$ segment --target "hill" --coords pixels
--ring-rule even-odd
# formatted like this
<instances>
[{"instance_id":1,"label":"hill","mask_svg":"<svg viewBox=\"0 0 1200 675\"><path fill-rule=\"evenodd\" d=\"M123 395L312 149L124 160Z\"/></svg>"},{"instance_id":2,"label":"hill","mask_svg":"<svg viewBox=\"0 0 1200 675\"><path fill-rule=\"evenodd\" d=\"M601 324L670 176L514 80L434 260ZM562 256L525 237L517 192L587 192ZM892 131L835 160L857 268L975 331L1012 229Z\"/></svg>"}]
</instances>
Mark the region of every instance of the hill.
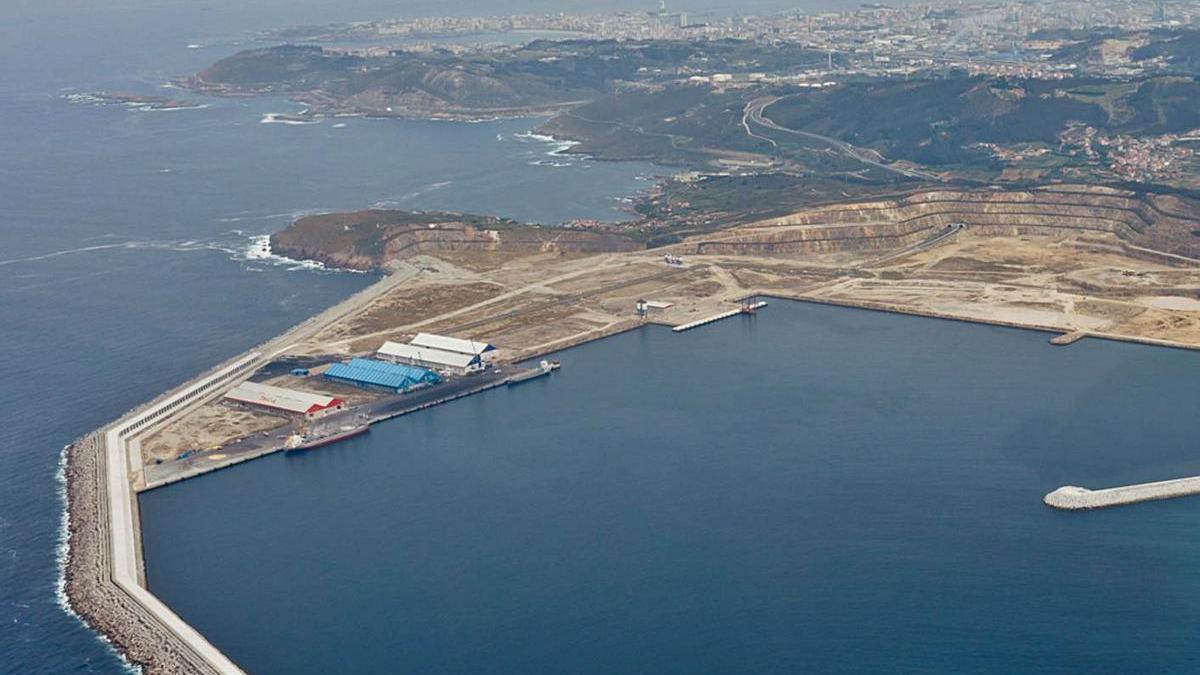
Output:
<instances>
[{"instance_id":1,"label":"hill","mask_svg":"<svg viewBox=\"0 0 1200 675\"><path fill-rule=\"evenodd\" d=\"M541 41L503 50L461 52L439 49L424 51L391 50L387 54L366 56L313 46L287 45L242 51L216 63L185 81L188 86L207 93L226 95L288 94L310 105L316 113L348 113L418 117L445 116L467 117L540 111L587 101L615 90L622 83L653 82L698 72L728 71L733 73L791 68L821 60L819 53L796 45L771 46L736 40L650 41L581 40Z\"/></svg>"},{"instance_id":2,"label":"hill","mask_svg":"<svg viewBox=\"0 0 1200 675\"><path fill-rule=\"evenodd\" d=\"M271 248L274 253L296 259L316 260L332 267L367 271L384 268L389 262L404 259L420 253L440 251L501 251L519 253L544 252L595 252L636 250L645 246L623 235L567 228L543 228L497 217L444 212L421 212L373 209L343 213L322 214L300 218L284 229L271 236Z\"/></svg>"}]
</instances>

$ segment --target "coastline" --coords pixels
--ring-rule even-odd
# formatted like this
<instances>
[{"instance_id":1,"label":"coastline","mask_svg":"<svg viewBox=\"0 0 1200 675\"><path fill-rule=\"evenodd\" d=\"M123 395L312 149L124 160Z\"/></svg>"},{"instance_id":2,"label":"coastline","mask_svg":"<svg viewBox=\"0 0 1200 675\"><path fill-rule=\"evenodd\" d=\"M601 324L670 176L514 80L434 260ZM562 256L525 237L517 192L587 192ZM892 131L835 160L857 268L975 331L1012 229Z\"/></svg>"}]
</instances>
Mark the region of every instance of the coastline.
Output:
<instances>
[{"instance_id":1,"label":"coastline","mask_svg":"<svg viewBox=\"0 0 1200 675\"><path fill-rule=\"evenodd\" d=\"M137 488L128 471L129 460L123 440L109 449L108 443L128 432L143 433L221 392L221 386L208 386L234 377L287 349L289 342L333 321L409 278L404 273L394 273L266 342L220 364L126 412L114 422L82 436L64 449L65 511L65 539L58 544L66 559L59 567L59 583L65 595L65 606L87 626L100 634L125 661L145 673L242 673L239 669L145 588L136 502ZM124 495L115 495L110 488L121 485L124 479ZM130 531L118 537L121 526Z\"/></svg>"},{"instance_id":2,"label":"coastline","mask_svg":"<svg viewBox=\"0 0 1200 675\"><path fill-rule=\"evenodd\" d=\"M287 350L308 335L333 324L409 279L402 268L349 298L260 345L217 366L121 416L119 421L82 437L63 450L64 511L61 548L60 581L65 608L97 632L133 667L152 673L223 672L197 656L195 649L165 622L114 578L115 563L111 528L115 503L103 476L111 471L102 434L117 435L116 428L138 426L137 416L170 405L171 399L200 386L207 379L228 371L231 382ZM1037 331L1053 336L1069 332L1067 327L953 314L876 302L821 298L805 291L791 293L761 288L743 293L740 298L757 296ZM629 319L513 353L512 362L525 361L652 324L672 327L675 323L661 318ZM1124 335L1088 332L1087 336L1154 346L1200 350L1200 345ZM142 564L136 509L137 492L152 486L131 483L123 507L134 523L134 552L138 568ZM144 433L188 408L220 394L219 385L136 433ZM194 476L246 460L242 458L225 463L215 462ZM128 462L122 443L112 450L119 461ZM493 319L496 309L484 314L483 322ZM140 591L152 598L140 579ZM722 306L739 300L727 297ZM456 328L465 330L472 324L462 324Z\"/></svg>"}]
</instances>

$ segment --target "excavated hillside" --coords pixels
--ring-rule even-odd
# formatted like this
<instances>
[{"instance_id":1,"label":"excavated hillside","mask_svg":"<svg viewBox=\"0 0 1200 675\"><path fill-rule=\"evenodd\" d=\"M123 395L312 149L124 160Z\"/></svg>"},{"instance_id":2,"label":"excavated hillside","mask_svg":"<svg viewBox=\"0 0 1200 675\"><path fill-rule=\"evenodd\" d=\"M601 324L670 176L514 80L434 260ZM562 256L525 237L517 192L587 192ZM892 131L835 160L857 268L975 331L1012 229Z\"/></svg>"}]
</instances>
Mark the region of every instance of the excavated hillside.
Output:
<instances>
[{"instance_id":1,"label":"excavated hillside","mask_svg":"<svg viewBox=\"0 0 1200 675\"><path fill-rule=\"evenodd\" d=\"M688 240L683 248L697 254L749 255L898 250L926 243L964 226L979 234L1006 235L1057 235L1073 233L1105 233L1117 236L1134 255L1154 255L1158 253L1200 258L1200 203L1185 197L1134 192L1101 187L1065 185L1026 190L928 190L893 199L822 206Z\"/></svg>"},{"instance_id":2,"label":"excavated hillside","mask_svg":"<svg viewBox=\"0 0 1200 675\"><path fill-rule=\"evenodd\" d=\"M324 214L300 218L283 230L270 236L272 252L289 258L319 261L330 267L368 271L380 269L392 261L401 260L423 253L469 251L594 253L639 250L645 245L630 238L615 234L565 228L544 228L495 217L441 212L416 212L389 210L366 210L347 213Z\"/></svg>"}]
</instances>

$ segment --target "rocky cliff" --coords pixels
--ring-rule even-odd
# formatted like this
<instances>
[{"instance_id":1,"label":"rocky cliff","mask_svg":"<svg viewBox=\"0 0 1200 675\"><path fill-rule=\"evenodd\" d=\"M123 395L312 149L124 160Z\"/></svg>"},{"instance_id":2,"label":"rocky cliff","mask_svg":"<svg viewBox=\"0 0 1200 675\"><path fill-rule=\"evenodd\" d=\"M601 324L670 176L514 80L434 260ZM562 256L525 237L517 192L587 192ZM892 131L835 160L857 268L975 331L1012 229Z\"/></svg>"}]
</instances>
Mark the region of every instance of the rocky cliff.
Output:
<instances>
[{"instance_id":1,"label":"rocky cliff","mask_svg":"<svg viewBox=\"0 0 1200 675\"><path fill-rule=\"evenodd\" d=\"M440 212L416 212L385 210L366 210L353 212L317 215L301 218L270 238L273 253L297 259L317 260L332 267L367 271L383 268L390 261L401 260L422 253L436 253L440 251L503 251L517 253L553 252L586 253L635 250L645 247L641 243L619 234L521 224L511 220L486 216Z\"/></svg>"}]
</instances>

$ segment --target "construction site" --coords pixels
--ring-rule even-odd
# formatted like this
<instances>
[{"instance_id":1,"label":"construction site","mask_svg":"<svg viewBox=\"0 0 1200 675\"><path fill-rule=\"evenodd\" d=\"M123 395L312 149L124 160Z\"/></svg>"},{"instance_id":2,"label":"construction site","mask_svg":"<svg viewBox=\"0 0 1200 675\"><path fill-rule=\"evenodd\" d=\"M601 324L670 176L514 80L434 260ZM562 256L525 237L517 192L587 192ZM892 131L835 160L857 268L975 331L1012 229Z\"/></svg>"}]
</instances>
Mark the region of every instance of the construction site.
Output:
<instances>
[{"instance_id":1,"label":"construction site","mask_svg":"<svg viewBox=\"0 0 1200 675\"><path fill-rule=\"evenodd\" d=\"M311 326L307 334L249 377L256 385L296 399L290 410L224 395L198 407L140 441L138 486L152 487L282 447L289 438L334 428L299 409L336 404L331 420L369 419L452 392L483 389L505 379L519 363L586 341L652 323L684 329L742 311L752 297L771 296L1054 331L1059 345L1089 336L1192 348L1200 346L1200 259L1191 256L1194 220L1171 214L1169 206L1101 188L1064 188L1016 193L931 191L896 200L817 207L783 217L689 238L664 249L581 252L548 240L506 248L498 237L481 236L440 241L436 232L422 231L420 240L384 262L391 273L329 320Z\"/></svg>"},{"instance_id":2,"label":"construction site","mask_svg":"<svg viewBox=\"0 0 1200 675\"><path fill-rule=\"evenodd\" d=\"M619 242L612 251L579 250L579 237L505 247L501 236L442 239L432 230L377 264L387 272L370 287L247 353L231 359L67 448L71 510L91 516L72 519L66 591L74 598L87 597L88 618L154 672L170 672L185 661L197 672L240 672L144 588L135 494L275 452L309 450L366 432L370 424L543 375L559 367L556 361L531 362L578 344L651 324L671 327L682 335L727 317L760 311L775 297L1049 331L1047 340L1064 348L1080 339L1103 338L1189 349L1200 349L1200 227L1179 204L1094 187L1082 200L1080 190L1064 189L1021 192L925 193L878 201L823 206L720 231L683 237L673 245L650 250Z\"/></svg>"}]
</instances>

